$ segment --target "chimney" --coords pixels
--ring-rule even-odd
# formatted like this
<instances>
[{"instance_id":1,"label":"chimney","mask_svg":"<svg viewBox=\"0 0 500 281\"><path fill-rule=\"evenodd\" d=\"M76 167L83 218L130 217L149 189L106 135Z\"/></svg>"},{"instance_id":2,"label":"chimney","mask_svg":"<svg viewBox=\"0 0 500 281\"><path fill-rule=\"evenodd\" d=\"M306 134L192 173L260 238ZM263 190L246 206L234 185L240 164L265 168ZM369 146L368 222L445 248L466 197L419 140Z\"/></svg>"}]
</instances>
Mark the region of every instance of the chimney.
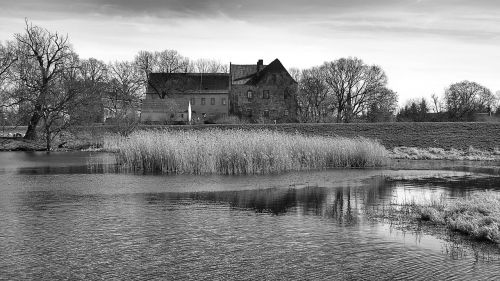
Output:
<instances>
[{"instance_id":1,"label":"chimney","mask_svg":"<svg viewBox=\"0 0 500 281\"><path fill-rule=\"evenodd\" d=\"M262 71L263 65L263 60L261 59L259 59L257 63L257 71L258 73L261 69Z\"/></svg>"}]
</instances>

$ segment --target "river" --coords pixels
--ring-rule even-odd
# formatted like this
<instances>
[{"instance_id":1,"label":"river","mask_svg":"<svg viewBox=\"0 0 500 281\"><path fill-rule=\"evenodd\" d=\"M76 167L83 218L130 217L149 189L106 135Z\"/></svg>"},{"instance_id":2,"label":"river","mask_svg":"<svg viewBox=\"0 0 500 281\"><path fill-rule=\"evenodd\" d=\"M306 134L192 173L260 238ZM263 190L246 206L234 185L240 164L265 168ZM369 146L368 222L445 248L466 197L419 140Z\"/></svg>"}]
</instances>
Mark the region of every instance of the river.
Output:
<instances>
[{"instance_id":1,"label":"river","mask_svg":"<svg viewBox=\"0 0 500 281\"><path fill-rule=\"evenodd\" d=\"M1 152L0 160L0 280L392 280L399 279L422 280L494 280L500 278L500 256L498 246L482 242L458 242L451 238L395 228L389 223L367 218L366 210L387 206L391 202L410 200L428 200L439 196L451 201L486 189L500 191L498 163L398 161L383 169L337 169L320 171L287 173L278 175L238 176L147 175L120 171L113 164L112 156L101 153L79 152L52 153L36 152Z\"/></svg>"}]
</instances>

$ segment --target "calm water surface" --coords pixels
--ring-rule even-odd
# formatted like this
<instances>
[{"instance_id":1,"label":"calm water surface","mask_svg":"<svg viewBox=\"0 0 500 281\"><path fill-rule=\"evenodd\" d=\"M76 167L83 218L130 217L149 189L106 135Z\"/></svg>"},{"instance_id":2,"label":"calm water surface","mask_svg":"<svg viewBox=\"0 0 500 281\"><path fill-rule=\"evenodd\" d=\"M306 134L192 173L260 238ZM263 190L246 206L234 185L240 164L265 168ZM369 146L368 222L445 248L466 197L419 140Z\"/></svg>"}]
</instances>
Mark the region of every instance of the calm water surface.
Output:
<instances>
[{"instance_id":1,"label":"calm water surface","mask_svg":"<svg viewBox=\"0 0 500 281\"><path fill-rule=\"evenodd\" d=\"M390 203L408 200L426 200L442 196L449 200L467 196L485 189L500 190L498 163L440 162L394 162L388 170L333 170L264 176L184 176L144 175L115 172L109 155L85 153L44 153L2 152L0 156L0 280L125 280L391 280L400 279L423 280L500 280L500 256L498 247L490 244L458 241L450 237L434 236L419 232L398 230L385 223L366 219L366 210L382 208ZM94 165L103 162L108 165Z\"/></svg>"}]
</instances>

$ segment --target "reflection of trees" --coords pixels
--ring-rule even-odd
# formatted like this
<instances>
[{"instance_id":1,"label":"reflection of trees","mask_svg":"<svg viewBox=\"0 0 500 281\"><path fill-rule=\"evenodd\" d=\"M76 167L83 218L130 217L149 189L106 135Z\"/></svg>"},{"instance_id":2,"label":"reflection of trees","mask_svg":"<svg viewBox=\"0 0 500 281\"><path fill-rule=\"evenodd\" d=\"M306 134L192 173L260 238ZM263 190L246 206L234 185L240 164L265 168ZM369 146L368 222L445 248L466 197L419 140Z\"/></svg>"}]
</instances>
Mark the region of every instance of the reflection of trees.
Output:
<instances>
[{"instance_id":1,"label":"reflection of trees","mask_svg":"<svg viewBox=\"0 0 500 281\"><path fill-rule=\"evenodd\" d=\"M326 188L316 187L306 187L300 189L290 188L286 189L278 188L261 189L237 191L214 191L208 192L176 193L146 194L146 200L150 203L158 203L162 201L180 201L188 199L194 201L199 201L228 204L233 208L254 210L259 213L264 212L268 212L274 214L283 214L287 212L292 208L296 208L300 206L307 212L311 211L316 214L320 214L327 197Z\"/></svg>"},{"instance_id":2,"label":"reflection of trees","mask_svg":"<svg viewBox=\"0 0 500 281\"><path fill-rule=\"evenodd\" d=\"M190 194L190 198L204 201L229 203L230 206L234 208L252 209L258 212L269 212L275 214L281 214L286 213L289 209L301 205L306 210L312 210L316 213L320 213L326 198L326 192L324 188L314 187L308 187L301 189L296 189L292 188L286 189L275 188L237 191L207 192L199 192Z\"/></svg>"},{"instance_id":3,"label":"reflection of trees","mask_svg":"<svg viewBox=\"0 0 500 281\"><path fill-rule=\"evenodd\" d=\"M356 207L353 212L351 204L351 193L352 191L350 187L346 189L338 189L335 193L334 201L330 210L329 215L330 216L335 219L338 223L343 224L352 224L358 222Z\"/></svg>"}]
</instances>

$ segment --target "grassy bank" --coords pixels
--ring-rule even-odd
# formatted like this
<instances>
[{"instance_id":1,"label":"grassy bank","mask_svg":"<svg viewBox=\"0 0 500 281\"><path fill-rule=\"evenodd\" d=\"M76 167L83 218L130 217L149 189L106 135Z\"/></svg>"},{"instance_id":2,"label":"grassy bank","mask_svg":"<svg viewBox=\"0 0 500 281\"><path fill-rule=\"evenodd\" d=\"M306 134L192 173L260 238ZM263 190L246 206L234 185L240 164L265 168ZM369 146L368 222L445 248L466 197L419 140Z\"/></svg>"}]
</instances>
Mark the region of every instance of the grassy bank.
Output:
<instances>
[{"instance_id":1,"label":"grassy bank","mask_svg":"<svg viewBox=\"0 0 500 281\"><path fill-rule=\"evenodd\" d=\"M415 225L424 222L432 225L436 227L444 227L450 230L459 232L477 240L487 240L500 244L500 195L492 192L483 192L466 199L457 199L447 202L441 199L436 199L426 204L422 203L410 202L398 205L394 205L374 213L373 216L383 218L401 225Z\"/></svg>"},{"instance_id":2,"label":"grassy bank","mask_svg":"<svg viewBox=\"0 0 500 281\"><path fill-rule=\"evenodd\" d=\"M267 130L228 130L212 129L195 131L172 130L152 131L137 131L126 137L115 135L110 135L104 138L103 148L108 151L116 152L118 162L125 167L146 172L186 174L254 174L276 173L285 171L319 169L330 167L370 167L382 165L386 161L387 150L377 142L364 138L349 139L337 137L307 136Z\"/></svg>"}]
</instances>

